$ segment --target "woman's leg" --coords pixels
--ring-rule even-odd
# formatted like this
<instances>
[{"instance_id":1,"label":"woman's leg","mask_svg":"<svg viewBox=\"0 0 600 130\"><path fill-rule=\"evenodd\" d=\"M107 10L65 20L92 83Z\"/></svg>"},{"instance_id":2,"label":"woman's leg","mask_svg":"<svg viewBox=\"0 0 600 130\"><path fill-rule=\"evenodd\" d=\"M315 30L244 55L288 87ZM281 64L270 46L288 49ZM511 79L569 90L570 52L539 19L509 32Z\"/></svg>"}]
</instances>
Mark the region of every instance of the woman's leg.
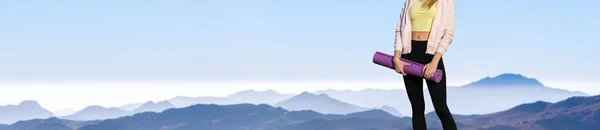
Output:
<instances>
[{"instance_id":1,"label":"woman's leg","mask_svg":"<svg viewBox=\"0 0 600 130\"><path fill-rule=\"evenodd\" d=\"M407 75L403 77L406 90L412 109L412 126L414 130L426 130L425 107L424 97L423 92L423 87L424 85L423 80L425 79L415 76ZM426 61L425 53L426 47L426 41L412 41L412 52L408 54L401 55L402 58L414 61L420 63Z\"/></svg>"},{"instance_id":2,"label":"woman's leg","mask_svg":"<svg viewBox=\"0 0 600 130\"><path fill-rule=\"evenodd\" d=\"M434 108L436 112L436 113L440 119L444 130L457 130L457 127L449 109L447 105L447 97L446 88L447 90L446 81L446 73L443 62L442 58L441 58L438 64L438 69L444 71L441 81L438 83L436 83L432 81L427 80L426 82ZM432 55L431 58L433 57Z\"/></svg>"},{"instance_id":3,"label":"woman's leg","mask_svg":"<svg viewBox=\"0 0 600 130\"><path fill-rule=\"evenodd\" d=\"M418 77L407 75L408 76L403 76L403 78L408 97L412 108L412 125L414 130L426 130L425 110L425 105L423 91L423 79Z\"/></svg>"}]
</instances>

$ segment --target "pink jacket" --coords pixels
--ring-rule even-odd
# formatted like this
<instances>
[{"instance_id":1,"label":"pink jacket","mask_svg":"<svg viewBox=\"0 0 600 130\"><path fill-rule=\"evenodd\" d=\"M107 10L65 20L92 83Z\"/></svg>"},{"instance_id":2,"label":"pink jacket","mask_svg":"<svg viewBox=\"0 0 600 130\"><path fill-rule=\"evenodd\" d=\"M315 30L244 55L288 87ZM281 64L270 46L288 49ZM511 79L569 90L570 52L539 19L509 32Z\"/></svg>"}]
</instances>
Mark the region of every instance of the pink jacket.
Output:
<instances>
[{"instance_id":1,"label":"pink jacket","mask_svg":"<svg viewBox=\"0 0 600 130\"><path fill-rule=\"evenodd\" d=\"M435 54L435 52L444 53L452 41L454 35L455 25L455 17L454 0L439 0L437 4L437 9L436 13L434 17L433 23L428 40L426 54ZM412 35L411 37L412 28L410 18L410 7L412 0L405 0L403 8L401 13L400 18L396 27L394 47L395 49L401 52L401 54L406 54L411 52L411 43Z\"/></svg>"}]
</instances>

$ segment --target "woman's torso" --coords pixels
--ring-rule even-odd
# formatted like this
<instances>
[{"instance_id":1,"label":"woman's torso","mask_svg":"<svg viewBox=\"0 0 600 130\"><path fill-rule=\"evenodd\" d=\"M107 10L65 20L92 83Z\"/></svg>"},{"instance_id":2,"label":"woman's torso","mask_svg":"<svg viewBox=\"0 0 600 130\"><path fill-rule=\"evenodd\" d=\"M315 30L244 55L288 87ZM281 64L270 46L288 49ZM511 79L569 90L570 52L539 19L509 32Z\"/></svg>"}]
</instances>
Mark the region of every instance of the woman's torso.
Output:
<instances>
[{"instance_id":1,"label":"woman's torso","mask_svg":"<svg viewBox=\"0 0 600 130\"><path fill-rule=\"evenodd\" d=\"M426 41L428 40L434 16L435 16L437 6L437 2L435 3L430 7L426 3L430 0L413 0L415 1L410 4L412 4L410 9L411 17L410 19L412 24L412 40L421 41Z\"/></svg>"}]
</instances>

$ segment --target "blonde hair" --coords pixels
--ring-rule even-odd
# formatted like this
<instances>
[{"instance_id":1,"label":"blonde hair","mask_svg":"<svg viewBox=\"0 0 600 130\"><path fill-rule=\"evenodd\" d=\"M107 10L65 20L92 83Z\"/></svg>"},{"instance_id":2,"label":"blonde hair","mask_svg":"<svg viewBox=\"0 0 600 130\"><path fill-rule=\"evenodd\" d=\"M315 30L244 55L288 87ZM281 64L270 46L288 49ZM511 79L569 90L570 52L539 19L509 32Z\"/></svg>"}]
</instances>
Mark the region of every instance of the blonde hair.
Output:
<instances>
[{"instance_id":1,"label":"blonde hair","mask_svg":"<svg viewBox=\"0 0 600 130\"><path fill-rule=\"evenodd\" d=\"M429 8L430 8L439 0L428 0L430 1L426 3L426 7Z\"/></svg>"}]
</instances>

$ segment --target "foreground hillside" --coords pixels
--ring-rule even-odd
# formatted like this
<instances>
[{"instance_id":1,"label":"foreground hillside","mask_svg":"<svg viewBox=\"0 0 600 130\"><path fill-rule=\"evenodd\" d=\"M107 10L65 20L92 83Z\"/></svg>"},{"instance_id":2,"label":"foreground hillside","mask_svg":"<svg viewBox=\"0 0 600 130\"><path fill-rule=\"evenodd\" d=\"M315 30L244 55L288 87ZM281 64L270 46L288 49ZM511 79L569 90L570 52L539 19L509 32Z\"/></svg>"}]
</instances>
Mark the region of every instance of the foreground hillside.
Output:
<instances>
[{"instance_id":1,"label":"foreground hillside","mask_svg":"<svg viewBox=\"0 0 600 130\"><path fill-rule=\"evenodd\" d=\"M600 95L596 96L586 97L572 97L556 103L552 103L541 101L520 105L512 108L508 110L490 114L476 116L472 116L459 120L461 122L484 127L501 126L506 130L521 129L532 129L555 130L595 130L600 129Z\"/></svg>"}]
</instances>

